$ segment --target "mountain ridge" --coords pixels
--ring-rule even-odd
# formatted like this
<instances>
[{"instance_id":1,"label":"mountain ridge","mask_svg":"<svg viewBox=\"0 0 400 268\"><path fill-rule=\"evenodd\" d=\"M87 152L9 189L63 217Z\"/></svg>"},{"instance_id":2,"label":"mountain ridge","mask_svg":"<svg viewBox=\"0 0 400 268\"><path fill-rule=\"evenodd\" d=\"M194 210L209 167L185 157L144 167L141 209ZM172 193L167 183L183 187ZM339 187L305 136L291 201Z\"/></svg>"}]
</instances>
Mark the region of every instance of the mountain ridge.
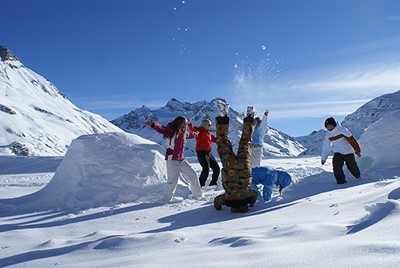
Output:
<instances>
[{"instance_id":1,"label":"mountain ridge","mask_svg":"<svg viewBox=\"0 0 400 268\"><path fill-rule=\"evenodd\" d=\"M65 154L71 141L81 135L108 132L115 132L122 131L107 120L98 115L80 109L71 102L67 98L55 85L20 62L15 54L4 46L0 46L0 134L0 155L9 155L60 156Z\"/></svg>"},{"instance_id":2,"label":"mountain ridge","mask_svg":"<svg viewBox=\"0 0 400 268\"><path fill-rule=\"evenodd\" d=\"M178 116L184 116L192 120L193 124L197 126L200 125L203 119L210 119L213 123L210 131L215 135L215 117L218 115L219 111L215 103L217 100L227 102L222 98L216 98L210 101L203 100L192 103L188 102L182 102L172 97L165 105L157 109L152 110L145 106L143 106L113 120L111 122L125 131L131 133L138 135L151 140L164 146L164 142L161 136L153 130L145 126L144 122L149 119L160 122L162 124L166 124ZM265 137L264 151L263 156L295 156L300 154L305 148L288 135L271 127ZM243 117L241 114L230 107L228 113L230 120L230 136L235 150L236 149L240 138L243 121ZM195 142L192 140L188 140L186 145L185 156L195 156ZM213 146L213 152L217 157L216 146Z\"/></svg>"}]
</instances>

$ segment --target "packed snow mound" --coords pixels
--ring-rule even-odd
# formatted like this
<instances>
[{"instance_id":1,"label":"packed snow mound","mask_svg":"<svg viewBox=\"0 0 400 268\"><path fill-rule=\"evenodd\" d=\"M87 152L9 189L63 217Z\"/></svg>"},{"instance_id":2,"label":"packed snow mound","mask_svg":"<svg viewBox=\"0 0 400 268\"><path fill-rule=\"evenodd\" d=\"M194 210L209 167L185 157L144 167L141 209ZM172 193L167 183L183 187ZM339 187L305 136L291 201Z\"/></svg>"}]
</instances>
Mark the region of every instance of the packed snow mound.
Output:
<instances>
[{"instance_id":1,"label":"packed snow mound","mask_svg":"<svg viewBox=\"0 0 400 268\"><path fill-rule=\"evenodd\" d=\"M389 169L396 172L393 176L399 175L400 161L400 142L399 138L400 128L400 109L398 111L384 117L376 122L366 129L364 133L359 140L362 152L362 156L359 160L359 163L361 170L374 169Z\"/></svg>"},{"instance_id":2,"label":"packed snow mound","mask_svg":"<svg viewBox=\"0 0 400 268\"><path fill-rule=\"evenodd\" d=\"M42 189L36 193L18 198L0 200L0 214L53 210L57 209L64 210L78 210L102 206L109 206L129 202L153 202L159 200L166 181L166 168L162 146L133 134L121 133L104 133L102 134L84 135L73 141L64 159L60 165L51 181Z\"/></svg>"}]
</instances>

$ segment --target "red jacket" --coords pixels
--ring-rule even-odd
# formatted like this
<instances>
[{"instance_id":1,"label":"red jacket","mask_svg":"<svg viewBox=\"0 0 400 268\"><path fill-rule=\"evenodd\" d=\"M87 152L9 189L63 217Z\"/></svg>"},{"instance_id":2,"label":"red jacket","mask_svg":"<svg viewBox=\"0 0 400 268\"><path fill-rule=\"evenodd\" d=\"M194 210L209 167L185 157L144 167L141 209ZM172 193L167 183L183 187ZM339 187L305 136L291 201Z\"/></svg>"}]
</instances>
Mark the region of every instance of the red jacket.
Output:
<instances>
[{"instance_id":1,"label":"red jacket","mask_svg":"<svg viewBox=\"0 0 400 268\"><path fill-rule=\"evenodd\" d=\"M198 133L196 137L196 146L195 150L197 151L202 150L209 152L211 151L211 143L214 142L215 144L216 140L216 137L208 130L202 127L196 127L192 125L189 125L189 127L190 131Z\"/></svg>"}]
</instances>

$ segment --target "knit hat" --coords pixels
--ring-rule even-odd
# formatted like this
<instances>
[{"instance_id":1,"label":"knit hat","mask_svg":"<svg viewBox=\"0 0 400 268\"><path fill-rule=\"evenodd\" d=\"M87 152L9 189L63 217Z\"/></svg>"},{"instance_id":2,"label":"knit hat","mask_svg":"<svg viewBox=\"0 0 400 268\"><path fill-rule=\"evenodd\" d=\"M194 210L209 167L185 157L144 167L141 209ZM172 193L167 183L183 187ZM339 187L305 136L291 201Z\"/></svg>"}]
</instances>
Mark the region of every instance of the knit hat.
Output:
<instances>
[{"instance_id":1,"label":"knit hat","mask_svg":"<svg viewBox=\"0 0 400 268\"><path fill-rule=\"evenodd\" d=\"M337 124L336 123L335 119L332 117L326 119L324 125L325 125L325 129L328 125L331 125L335 127L336 127Z\"/></svg>"}]
</instances>

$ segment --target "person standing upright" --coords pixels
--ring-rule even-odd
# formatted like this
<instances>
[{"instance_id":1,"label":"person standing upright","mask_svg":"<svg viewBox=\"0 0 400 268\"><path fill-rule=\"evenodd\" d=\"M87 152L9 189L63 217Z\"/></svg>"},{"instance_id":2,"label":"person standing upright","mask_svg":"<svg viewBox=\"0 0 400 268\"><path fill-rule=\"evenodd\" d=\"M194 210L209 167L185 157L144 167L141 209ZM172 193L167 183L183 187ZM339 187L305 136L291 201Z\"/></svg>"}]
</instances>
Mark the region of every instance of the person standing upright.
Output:
<instances>
[{"instance_id":1,"label":"person standing upright","mask_svg":"<svg viewBox=\"0 0 400 268\"><path fill-rule=\"evenodd\" d=\"M167 142L168 146L165 156L167 171L167 183L163 195L164 202L170 202L172 199L175 192L180 175L189 181L189 188L192 193L194 199L200 199L202 195L201 187L197 178L197 173L184 157L184 146L187 139L195 138L195 134L191 132L186 131L186 127L187 121L185 117L179 116L166 126L160 124L151 120L147 120L145 124L163 135Z\"/></svg>"},{"instance_id":2,"label":"person standing upright","mask_svg":"<svg viewBox=\"0 0 400 268\"><path fill-rule=\"evenodd\" d=\"M217 185L218 178L220 173L220 168L217 162L211 152L211 143L216 142L216 138L210 131L211 125L211 121L208 119L203 119L200 127L196 127L192 124L191 120L188 120L188 125L191 132L196 132L196 148L195 148L198 160L202 168L202 171L199 177L200 187L204 187L209 174L209 169L211 168L213 172L211 181L209 185L212 186Z\"/></svg>"},{"instance_id":3,"label":"person standing upright","mask_svg":"<svg viewBox=\"0 0 400 268\"><path fill-rule=\"evenodd\" d=\"M336 122L334 118L330 117L325 120L325 127L327 130L323 141L323 145L321 157L321 164L324 165L331 151L334 153L333 160L333 169L337 184L343 184L347 182L343 170L343 166L345 162L347 167L347 168L356 179L360 179L360 171L356 162L354 154L356 154L359 158L361 155L361 150L359 145L357 141L350 131Z\"/></svg>"}]
</instances>

